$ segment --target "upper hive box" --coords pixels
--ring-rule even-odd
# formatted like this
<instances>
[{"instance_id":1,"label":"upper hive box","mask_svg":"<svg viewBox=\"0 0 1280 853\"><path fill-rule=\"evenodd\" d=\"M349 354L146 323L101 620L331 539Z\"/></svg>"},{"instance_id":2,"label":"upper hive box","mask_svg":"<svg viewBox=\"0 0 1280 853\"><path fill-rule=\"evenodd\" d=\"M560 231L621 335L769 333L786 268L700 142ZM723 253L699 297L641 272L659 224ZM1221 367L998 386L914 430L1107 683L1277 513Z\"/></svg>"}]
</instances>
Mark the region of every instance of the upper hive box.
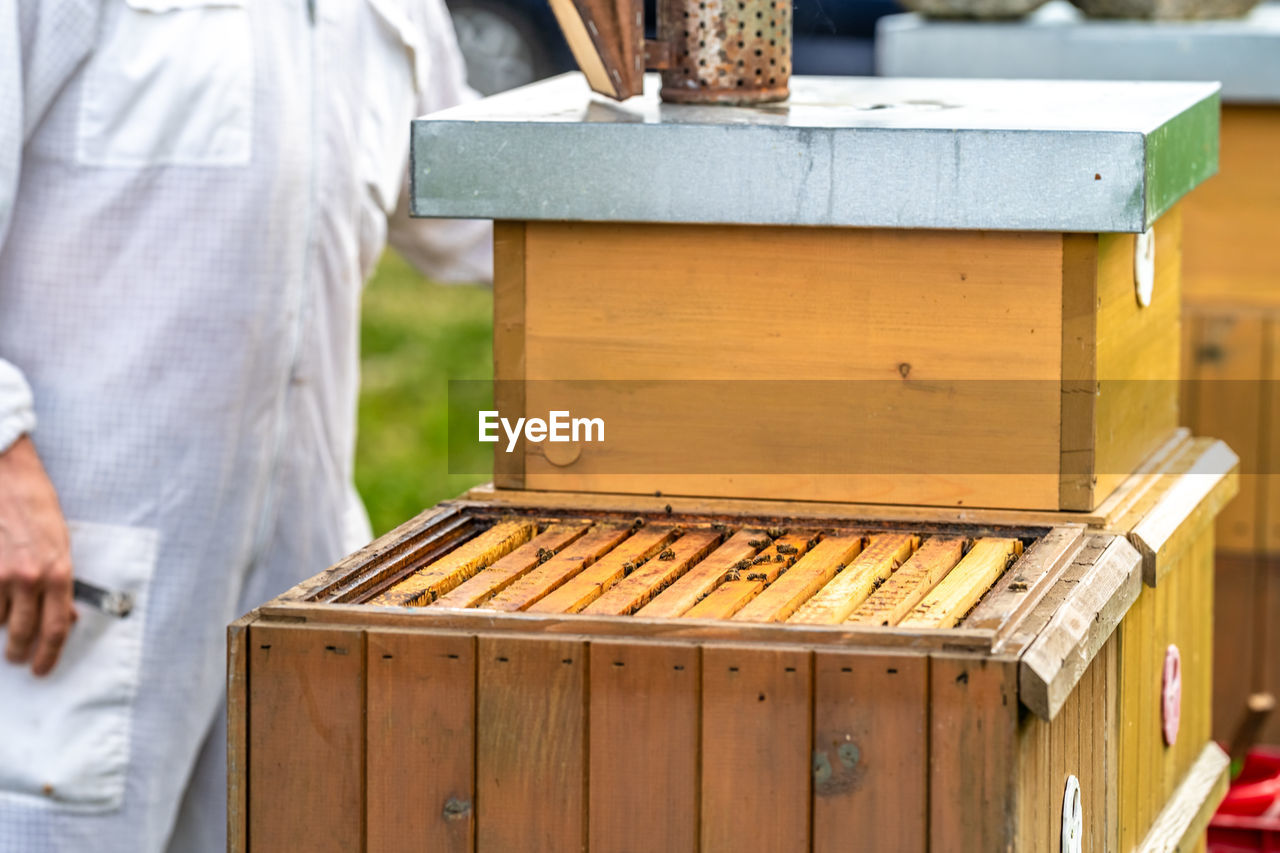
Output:
<instances>
[{"instance_id":1,"label":"upper hive box","mask_svg":"<svg viewBox=\"0 0 1280 853\"><path fill-rule=\"evenodd\" d=\"M603 440L540 441L537 434L495 444L495 479L499 487L1035 509L1092 509L1176 430L1178 414L1181 220L1174 204L1217 167L1218 89L1210 84L1041 83L792 78L790 102L751 108L660 105L651 79L644 95L618 105L593 96L579 75L567 75L414 122L411 211L420 216L496 218L495 315L495 409L512 422L560 411L604 421Z\"/></svg>"}]
</instances>

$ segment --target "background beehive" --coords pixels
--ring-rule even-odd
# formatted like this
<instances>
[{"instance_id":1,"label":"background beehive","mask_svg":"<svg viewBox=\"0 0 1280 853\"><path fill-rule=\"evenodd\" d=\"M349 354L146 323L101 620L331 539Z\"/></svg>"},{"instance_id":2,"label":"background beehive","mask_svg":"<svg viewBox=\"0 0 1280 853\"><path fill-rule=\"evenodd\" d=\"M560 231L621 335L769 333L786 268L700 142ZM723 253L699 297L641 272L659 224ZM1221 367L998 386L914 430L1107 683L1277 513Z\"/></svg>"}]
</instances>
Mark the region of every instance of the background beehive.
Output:
<instances>
[{"instance_id":1,"label":"background beehive","mask_svg":"<svg viewBox=\"0 0 1280 853\"><path fill-rule=\"evenodd\" d=\"M1265 4L1244 20L1174 25L1036 20L1013 26L937 26L902 16L884 20L878 45L880 72L907 76L1014 77L1057 79L1199 79L1223 81L1220 172L1184 199L1184 368L1183 421L1198 434L1220 437L1241 455L1241 496L1224 510L1217 534L1219 546L1215 736L1229 742L1243 716L1247 696L1257 690L1280 695L1280 637L1272 627L1280 621L1280 477L1273 473L1280 456L1276 381L1280 376L1280 245L1274 237L1280 224L1280 163L1274 155L1280 140L1280 30L1276 4ZM1267 742L1280 742L1280 719L1274 718L1261 736Z\"/></svg>"}]
</instances>

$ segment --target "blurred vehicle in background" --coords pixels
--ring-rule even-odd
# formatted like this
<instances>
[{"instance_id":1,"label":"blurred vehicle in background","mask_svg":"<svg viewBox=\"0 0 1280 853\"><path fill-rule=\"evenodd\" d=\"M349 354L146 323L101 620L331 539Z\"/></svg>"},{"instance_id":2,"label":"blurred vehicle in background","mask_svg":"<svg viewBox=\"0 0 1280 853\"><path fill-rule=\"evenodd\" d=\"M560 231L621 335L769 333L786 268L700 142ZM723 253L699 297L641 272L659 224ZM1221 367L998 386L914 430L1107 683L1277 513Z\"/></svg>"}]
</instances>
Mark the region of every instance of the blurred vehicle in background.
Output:
<instances>
[{"instance_id":1,"label":"blurred vehicle in background","mask_svg":"<svg viewBox=\"0 0 1280 853\"><path fill-rule=\"evenodd\" d=\"M492 94L577 68L547 0L448 0L461 50L467 63L469 83L483 94ZM901 9L893 0L794 0L793 73L808 75L869 75L873 73L873 43L876 20ZM646 19L651 26L654 19L653 0L646 0Z\"/></svg>"}]
</instances>

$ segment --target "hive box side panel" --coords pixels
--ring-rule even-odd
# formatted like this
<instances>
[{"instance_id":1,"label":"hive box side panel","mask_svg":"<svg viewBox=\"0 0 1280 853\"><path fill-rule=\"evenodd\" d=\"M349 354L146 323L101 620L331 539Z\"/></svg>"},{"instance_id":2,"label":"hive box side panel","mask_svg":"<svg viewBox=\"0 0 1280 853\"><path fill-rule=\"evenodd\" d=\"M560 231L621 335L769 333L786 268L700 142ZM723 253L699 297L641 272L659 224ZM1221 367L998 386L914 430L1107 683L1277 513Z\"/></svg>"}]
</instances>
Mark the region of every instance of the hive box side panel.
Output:
<instances>
[{"instance_id":1,"label":"hive box side panel","mask_svg":"<svg viewBox=\"0 0 1280 853\"><path fill-rule=\"evenodd\" d=\"M1187 232L1185 271L1185 288L1188 301L1280 307L1280 241L1275 240L1280 227L1280 160L1275 156L1280 137L1280 106L1225 105L1221 116L1220 174L1191 193L1184 202Z\"/></svg>"},{"instance_id":2,"label":"hive box side panel","mask_svg":"<svg viewBox=\"0 0 1280 853\"><path fill-rule=\"evenodd\" d=\"M525 488L860 501L945 505L1059 507L1062 235L1056 234L891 231L850 229L533 223L526 225L524 349L528 412L553 408L562 395L542 391L536 380L775 380L781 390L734 402L726 389L680 395L623 391L606 383L575 398L576 407L610 411L610 441L585 446L570 464L552 465L535 445L526 450ZM687 444L701 436L712 454L731 447L736 460L767 459L758 470L673 476L668 452L677 433ZM845 453L839 475L822 476L807 460L815 444ZM784 385L809 380L850 381L848 394L810 394ZM886 457L913 463L898 476L883 476ZM946 425L946 442L927 431L929 424Z\"/></svg>"},{"instance_id":3,"label":"hive box side panel","mask_svg":"<svg viewBox=\"0 0 1280 853\"><path fill-rule=\"evenodd\" d=\"M248 817L249 851L297 850L345 852L362 849L364 833L364 635L360 629L254 623L250 628L248 785L252 800Z\"/></svg>"},{"instance_id":4,"label":"hive box side panel","mask_svg":"<svg viewBox=\"0 0 1280 853\"><path fill-rule=\"evenodd\" d=\"M930 692L929 841L931 851L974 850L992 851L1012 849L1018 816L1016 810L1018 725L1017 662L936 655L931 658Z\"/></svg>"},{"instance_id":5,"label":"hive box side panel","mask_svg":"<svg viewBox=\"0 0 1280 853\"><path fill-rule=\"evenodd\" d=\"M1180 208L1173 208L1155 224L1155 281L1150 305L1140 306L1134 292L1134 235L1106 234L1098 238L1096 349L1098 386L1095 421L1095 485L1092 505L1063 508L1090 510L1107 497L1178 429L1179 380L1181 365L1181 255L1182 221Z\"/></svg>"},{"instance_id":6,"label":"hive box side panel","mask_svg":"<svg viewBox=\"0 0 1280 853\"><path fill-rule=\"evenodd\" d=\"M371 629L367 634L366 767L367 790L367 853L405 853L422 850L461 853L474 849L475 638L471 636Z\"/></svg>"},{"instance_id":7,"label":"hive box side panel","mask_svg":"<svg viewBox=\"0 0 1280 853\"><path fill-rule=\"evenodd\" d=\"M1188 407L1183 419L1198 435L1209 435L1222 440L1240 457L1239 493L1220 513L1216 534L1219 549L1233 553L1250 554L1258 549L1262 477L1256 476L1262 467L1264 432L1262 421L1264 406L1264 322L1261 315L1218 311L1190 307L1188 311L1189 327L1186 359L1192 371L1187 388Z\"/></svg>"},{"instance_id":8,"label":"hive box side panel","mask_svg":"<svg viewBox=\"0 0 1280 853\"><path fill-rule=\"evenodd\" d=\"M622 641L594 641L590 646L589 753L589 846L592 853L667 853L697 850L698 833L700 682L700 649L691 645L646 644Z\"/></svg>"},{"instance_id":9,"label":"hive box side panel","mask_svg":"<svg viewBox=\"0 0 1280 853\"><path fill-rule=\"evenodd\" d=\"M700 849L705 851L766 850L806 850L810 844L810 797L812 730L812 656L808 651L774 647L716 646L703 649Z\"/></svg>"},{"instance_id":10,"label":"hive box side panel","mask_svg":"<svg viewBox=\"0 0 1280 853\"><path fill-rule=\"evenodd\" d=\"M586 645L578 640L516 636L480 636L477 647L476 736L476 850L480 853L501 853L523 849L569 851L584 849L586 840L586 685L588 666Z\"/></svg>"},{"instance_id":11,"label":"hive box side panel","mask_svg":"<svg viewBox=\"0 0 1280 853\"><path fill-rule=\"evenodd\" d=\"M928 842L928 747L929 659L923 656L870 654L842 651L819 651L814 654L813 853L834 853L849 850L855 838L859 849L924 853Z\"/></svg>"},{"instance_id":12,"label":"hive box side panel","mask_svg":"<svg viewBox=\"0 0 1280 853\"><path fill-rule=\"evenodd\" d=\"M1062 832L1062 808L1069 775L1077 778L1080 787L1084 829L1083 846L1085 850L1117 850L1116 812L1109 806L1116 798L1117 724L1117 641L1114 634L1094 659L1074 691L1050 723L1024 711L1018 735L1018 850L1058 850Z\"/></svg>"},{"instance_id":13,"label":"hive box side panel","mask_svg":"<svg viewBox=\"0 0 1280 853\"><path fill-rule=\"evenodd\" d=\"M1205 522L1180 552L1170 555L1168 567L1158 588L1145 587L1120 627L1119 680L1122 687L1120 702L1120 849L1130 849L1144 838L1166 802L1200 754L1211 735L1214 573L1212 524ZM1176 643L1181 656L1182 697L1179 732L1173 746L1164 744L1162 701L1163 670L1167 648Z\"/></svg>"}]
</instances>

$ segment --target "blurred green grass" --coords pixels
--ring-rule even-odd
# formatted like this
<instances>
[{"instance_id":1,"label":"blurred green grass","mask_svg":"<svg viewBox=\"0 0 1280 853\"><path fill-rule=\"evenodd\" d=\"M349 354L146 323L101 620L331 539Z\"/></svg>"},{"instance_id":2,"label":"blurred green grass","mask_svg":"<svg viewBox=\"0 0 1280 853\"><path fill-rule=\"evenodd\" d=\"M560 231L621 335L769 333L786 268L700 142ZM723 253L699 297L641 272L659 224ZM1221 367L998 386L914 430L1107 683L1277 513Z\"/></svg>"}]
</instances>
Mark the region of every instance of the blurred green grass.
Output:
<instances>
[{"instance_id":1,"label":"blurred green grass","mask_svg":"<svg viewBox=\"0 0 1280 853\"><path fill-rule=\"evenodd\" d=\"M397 254L387 251L366 288L363 300L362 339L362 387L359 404L355 481L368 509L375 535L382 534L439 501L455 496L490 477L448 473L448 380L490 380L492 376L492 291L488 287L441 285L424 278ZM454 467L471 471L491 471L491 459L487 454Z\"/></svg>"}]
</instances>

